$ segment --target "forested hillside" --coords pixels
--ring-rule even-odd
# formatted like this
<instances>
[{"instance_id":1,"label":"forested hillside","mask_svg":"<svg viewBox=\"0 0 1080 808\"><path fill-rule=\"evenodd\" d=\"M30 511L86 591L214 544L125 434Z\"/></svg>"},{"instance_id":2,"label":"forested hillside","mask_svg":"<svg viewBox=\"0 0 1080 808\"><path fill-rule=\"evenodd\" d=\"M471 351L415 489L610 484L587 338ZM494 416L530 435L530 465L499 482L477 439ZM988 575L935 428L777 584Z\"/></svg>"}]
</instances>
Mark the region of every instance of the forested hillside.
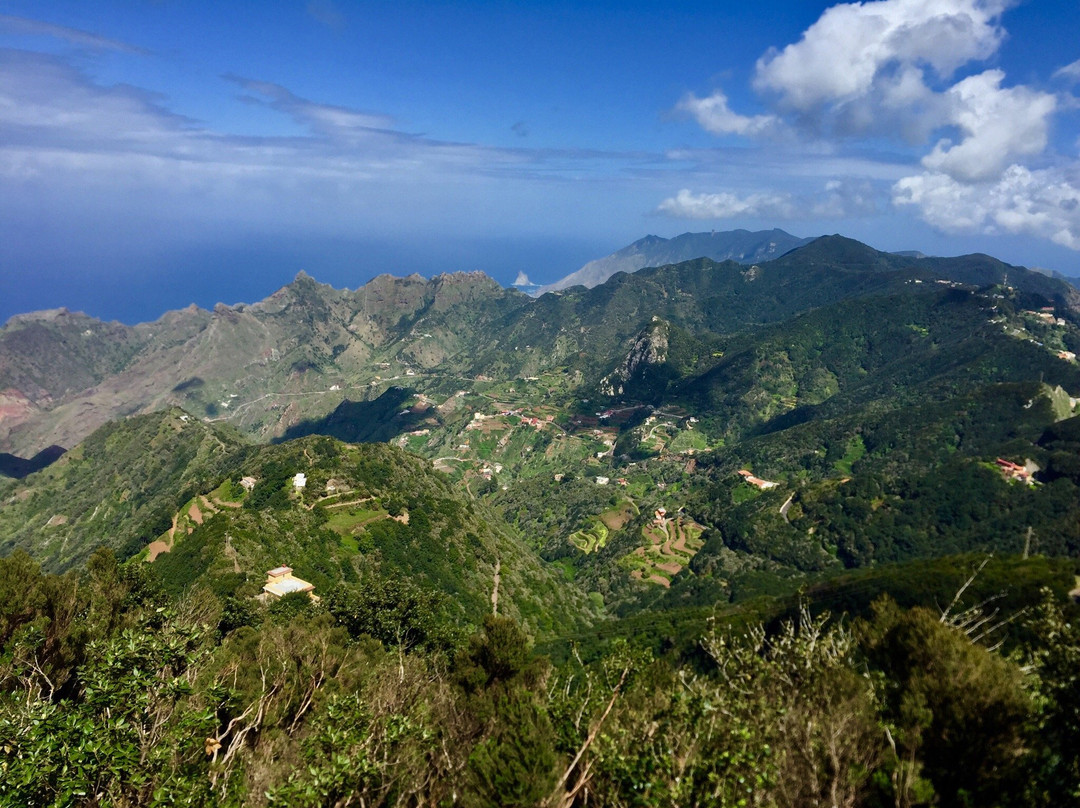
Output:
<instances>
[{"instance_id":1,"label":"forested hillside","mask_svg":"<svg viewBox=\"0 0 1080 808\"><path fill-rule=\"evenodd\" d=\"M493 589L498 586L500 611L522 621L533 634L549 635L587 625L596 609L576 587L561 584L562 574L545 568L519 536L490 517L486 505L468 498L420 459L386 445L349 446L322 436L272 446L254 446L226 436L176 409L105 426L49 469L1 489L0 534L6 537L6 554L21 547L54 572L81 565L97 547L106 547L137 564L148 561L167 592L178 596L197 583L225 596L248 598L260 593L266 570L288 562L321 593L372 575L401 578L443 594L449 614L463 624L476 623L490 609Z\"/></svg>"},{"instance_id":2,"label":"forested hillside","mask_svg":"<svg viewBox=\"0 0 1080 808\"><path fill-rule=\"evenodd\" d=\"M1076 800L1080 781L1076 678L1080 633L1048 589L1020 619L1021 638L1000 651L1002 616L987 621L964 600L945 609L903 608L884 597L862 618L839 623L804 611L769 631L709 624L694 665L619 642L587 665L573 659L556 666L531 651L527 637L510 618L487 616L481 629L464 638L442 616L443 597L400 580L372 579L339 588L316 605L301 593L262 610L197 587L177 600L164 595L147 565L121 566L104 550L82 571L47 576L22 552L0 561L0 805L412 805L416 804L513 805L1063 805Z\"/></svg>"}]
</instances>

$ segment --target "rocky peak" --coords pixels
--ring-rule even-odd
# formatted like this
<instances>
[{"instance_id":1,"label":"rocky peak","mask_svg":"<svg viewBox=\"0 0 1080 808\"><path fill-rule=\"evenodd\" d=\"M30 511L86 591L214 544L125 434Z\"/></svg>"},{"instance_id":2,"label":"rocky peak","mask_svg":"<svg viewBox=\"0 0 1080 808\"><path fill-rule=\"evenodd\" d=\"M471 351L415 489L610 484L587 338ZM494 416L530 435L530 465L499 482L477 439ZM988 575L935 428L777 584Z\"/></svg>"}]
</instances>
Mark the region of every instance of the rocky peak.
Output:
<instances>
[{"instance_id":1,"label":"rocky peak","mask_svg":"<svg viewBox=\"0 0 1080 808\"><path fill-rule=\"evenodd\" d=\"M622 394L626 382L639 375L647 367L661 364L666 361L669 346L670 324L661 318L654 316L651 321L633 341L622 363L610 374L600 381L600 390L604 395L613 396Z\"/></svg>"}]
</instances>

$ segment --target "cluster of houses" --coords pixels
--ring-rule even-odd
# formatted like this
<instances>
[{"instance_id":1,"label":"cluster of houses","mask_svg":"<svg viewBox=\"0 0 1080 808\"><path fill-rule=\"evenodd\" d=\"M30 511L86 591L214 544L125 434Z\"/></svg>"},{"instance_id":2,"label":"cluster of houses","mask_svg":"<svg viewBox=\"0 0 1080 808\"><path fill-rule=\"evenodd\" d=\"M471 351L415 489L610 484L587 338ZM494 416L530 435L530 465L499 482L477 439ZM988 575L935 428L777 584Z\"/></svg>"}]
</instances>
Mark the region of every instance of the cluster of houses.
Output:
<instances>
[{"instance_id":1,"label":"cluster of houses","mask_svg":"<svg viewBox=\"0 0 1080 808\"><path fill-rule=\"evenodd\" d=\"M299 472L293 476L292 481L293 488L298 491L302 490L306 487L307 481L306 473ZM258 481L254 476L245 476L240 479L240 484L243 489L248 492L253 490Z\"/></svg>"},{"instance_id":2,"label":"cluster of houses","mask_svg":"<svg viewBox=\"0 0 1080 808\"><path fill-rule=\"evenodd\" d=\"M611 481L610 477L606 476L598 476L594 478L597 485L608 485ZM629 486L629 481L625 478L617 478L615 482L620 486L625 487ZM556 475L556 481L560 481L563 477L562 473L561 474Z\"/></svg>"},{"instance_id":3,"label":"cluster of houses","mask_svg":"<svg viewBox=\"0 0 1080 808\"><path fill-rule=\"evenodd\" d=\"M493 474L497 474L501 473L503 469L503 465L499 463L496 463L491 466L485 466L481 469L480 473L483 479L490 481L492 478Z\"/></svg>"},{"instance_id":4,"label":"cluster of houses","mask_svg":"<svg viewBox=\"0 0 1080 808\"><path fill-rule=\"evenodd\" d=\"M1062 318L1056 317L1054 307L1042 307L1039 311L1029 310L1023 311L1023 314L1035 317L1048 324L1062 326L1066 325L1066 321Z\"/></svg>"},{"instance_id":5,"label":"cluster of houses","mask_svg":"<svg viewBox=\"0 0 1080 808\"><path fill-rule=\"evenodd\" d=\"M547 423L551 423L554 419L554 415L548 415L543 419L528 415L524 415L522 409L509 409L500 411L500 415L507 417L515 416L520 418L521 423L532 426L538 430L542 429Z\"/></svg>"},{"instance_id":6,"label":"cluster of houses","mask_svg":"<svg viewBox=\"0 0 1080 808\"><path fill-rule=\"evenodd\" d=\"M493 418L496 416L490 416L479 412L475 412L471 421L466 424L465 429L466 431L470 431L480 427L484 420Z\"/></svg>"}]
</instances>

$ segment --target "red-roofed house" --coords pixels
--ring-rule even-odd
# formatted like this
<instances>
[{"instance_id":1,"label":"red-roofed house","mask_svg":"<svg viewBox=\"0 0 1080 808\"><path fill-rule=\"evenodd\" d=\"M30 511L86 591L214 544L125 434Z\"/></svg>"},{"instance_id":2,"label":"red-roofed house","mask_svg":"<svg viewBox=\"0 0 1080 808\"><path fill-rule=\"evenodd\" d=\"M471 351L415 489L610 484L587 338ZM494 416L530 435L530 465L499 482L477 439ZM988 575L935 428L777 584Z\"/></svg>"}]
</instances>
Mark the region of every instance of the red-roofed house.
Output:
<instances>
[{"instance_id":1,"label":"red-roofed house","mask_svg":"<svg viewBox=\"0 0 1080 808\"><path fill-rule=\"evenodd\" d=\"M1027 483L1031 483L1031 473L1026 467L998 457L995 462L1001 470L1006 479L1015 479Z\"/></svg>"}]
</instances>

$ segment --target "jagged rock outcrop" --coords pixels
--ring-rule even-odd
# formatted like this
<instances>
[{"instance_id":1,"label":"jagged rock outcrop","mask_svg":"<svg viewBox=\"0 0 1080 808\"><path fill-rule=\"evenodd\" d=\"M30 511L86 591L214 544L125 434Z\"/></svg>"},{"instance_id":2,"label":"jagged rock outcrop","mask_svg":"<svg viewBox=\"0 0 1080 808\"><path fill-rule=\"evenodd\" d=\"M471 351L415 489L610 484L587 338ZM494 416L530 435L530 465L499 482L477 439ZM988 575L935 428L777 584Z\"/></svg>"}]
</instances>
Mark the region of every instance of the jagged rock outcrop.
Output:
<instances>
[{"instance_id":1,"label":"jagged rock outcrop","mask_svg":"<svg viewBox=\"0 0 1080 808\"><path fill-rule=\"evenodd\" d=\"M645 368L662 364L666 361L669 346L670 324L655 316L652 321L634 341L622 363L610 374L602 379L599 386L602 394L610 396L622 395L626 383L640 375Z\"/></svg>"}]
</instances>

